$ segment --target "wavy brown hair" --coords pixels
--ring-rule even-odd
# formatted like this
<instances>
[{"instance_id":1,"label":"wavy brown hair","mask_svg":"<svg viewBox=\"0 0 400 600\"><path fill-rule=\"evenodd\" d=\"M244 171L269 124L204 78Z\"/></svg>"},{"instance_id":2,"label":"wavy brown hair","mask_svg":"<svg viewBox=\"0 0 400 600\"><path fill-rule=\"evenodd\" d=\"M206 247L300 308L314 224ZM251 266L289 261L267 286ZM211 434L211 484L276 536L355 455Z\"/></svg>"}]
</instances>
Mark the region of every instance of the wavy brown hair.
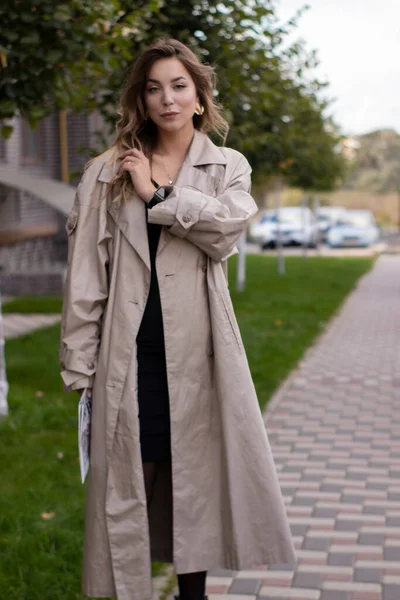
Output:
<instances>
[{"instance_id":1,"label":"wavy brown hair","mask_svg":"<svg viewBox=\"0 0 400 600\"><path fill-rule=\"evenodd\" d=\"M185 67L193 79L200 104L204 107L204 114L193 116L193 123L195 128L205 133L211 132L217 134L225 144L229 128L228 124L222 115L222 107L215 101L216 74L214 68L209 65L201 63L199 59L187 46L175 39L160 39L147 48L138 58L134 64L126 80L121 96L118 110L117 135L113 145L115 151L113 155L115 159L127 150L136 147L143 151L146 156L150 157L157 143L157 127L151 119L146 117L145 95L147 76L153 64L158 60L166 58L177 58ZM123 173L122 177L113 185L117 201L126 197L126 190L131 182L129 173Z\"/></svg>"}]
</instances>

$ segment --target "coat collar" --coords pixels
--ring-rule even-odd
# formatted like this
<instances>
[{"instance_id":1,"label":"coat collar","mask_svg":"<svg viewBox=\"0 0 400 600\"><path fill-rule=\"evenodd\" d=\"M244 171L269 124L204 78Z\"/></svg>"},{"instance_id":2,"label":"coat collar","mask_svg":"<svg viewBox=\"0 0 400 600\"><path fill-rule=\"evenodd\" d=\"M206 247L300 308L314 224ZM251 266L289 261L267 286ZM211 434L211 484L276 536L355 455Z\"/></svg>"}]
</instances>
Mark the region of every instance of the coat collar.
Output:
<instances>
[{"instance_id":1,"label":"coat collar","mask_svg":"<svg viewBox=\"0 0 400 600\"><path fill-rule=\"evenodd\" d=\"M189 165L193 167L197 167L212 164L217 164L226 165L227 161L222 149L216 146L207 135L195 129L193 138L189 148L187 156L182 167ZM102 155L104 162L98 176L98 180L105 183L110 183L116 174L117 170L117 161L115 153L111 150Z\"/></svg>"},{"instance_id":2,"label":"coat collar","mask_svg":"<svg viewBox=\"0 0 400 600\"><path fill-rule=\"evenodd\" d=\"M188 152L186 161L194 167L212 164L220 164L225 165L227 162L224 154L221 149L214 144L207 135L197 130L196 129Z\"/></svg>"},{"instance_id":3,"label":"coat collar","mask_svg":"<svg viewBox=\"0 0 400 600\"><path fill-rule=\"evenodd\" d=\"M212 164L224 165L227 163L224 153L203 133L196 130L186 157L179 174L176 185L180 187L191 186L203 190L208 189L210 176L199 167ZM146 221L146 210L144 202L133 191L130 198L118 206L112 203L109 208L109 212L119 228L146 265L150 270L150 262ZM97 179L104 183L110 183L116 174L117 162L115 155L110 151L104 156L105 160ZM164 226L159 241L157 255L161 252L170 240L172 236Z\"/></svg>"}]
</instances>

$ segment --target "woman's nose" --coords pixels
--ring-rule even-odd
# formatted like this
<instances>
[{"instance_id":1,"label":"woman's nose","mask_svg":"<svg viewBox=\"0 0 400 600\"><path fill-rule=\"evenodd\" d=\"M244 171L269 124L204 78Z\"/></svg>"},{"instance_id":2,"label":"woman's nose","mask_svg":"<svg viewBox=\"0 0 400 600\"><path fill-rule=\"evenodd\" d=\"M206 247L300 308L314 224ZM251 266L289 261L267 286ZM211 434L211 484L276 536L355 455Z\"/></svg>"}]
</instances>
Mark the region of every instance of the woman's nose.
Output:
<instances>
[{"instance_id":1,"label":"woman's nose","mask_svg":"<svg viewBox=\"0 0 400 600\"><path fill-rule=\"evenodd\" d=\"M165 92L164 95L163 99L163 103L166 105L169 105L173 103L173 101L172 94L169 92Z\"/></svg>"}]
</instances>

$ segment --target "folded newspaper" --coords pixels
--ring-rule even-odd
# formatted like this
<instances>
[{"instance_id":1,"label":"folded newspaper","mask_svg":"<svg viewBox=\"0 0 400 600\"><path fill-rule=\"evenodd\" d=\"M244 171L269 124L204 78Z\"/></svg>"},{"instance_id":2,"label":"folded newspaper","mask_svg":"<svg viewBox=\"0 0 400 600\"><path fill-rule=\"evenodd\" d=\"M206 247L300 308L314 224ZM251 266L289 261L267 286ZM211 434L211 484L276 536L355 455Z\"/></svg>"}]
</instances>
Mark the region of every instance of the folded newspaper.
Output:
<instances>
[{"instance_id":1,"label":"folded newspaper","mask_svg":"<svg viewBox=\"0 0 400 600\"><path fill-rule=\"evenodd\" d=\"M78 434L79 456L80 467L82 484L83 484L88 473L90 462L90 447L91 425L91 420L92 402L91 395L92 389L86 388L81 395L78 408Z\"/></svg>"}]
</instances>

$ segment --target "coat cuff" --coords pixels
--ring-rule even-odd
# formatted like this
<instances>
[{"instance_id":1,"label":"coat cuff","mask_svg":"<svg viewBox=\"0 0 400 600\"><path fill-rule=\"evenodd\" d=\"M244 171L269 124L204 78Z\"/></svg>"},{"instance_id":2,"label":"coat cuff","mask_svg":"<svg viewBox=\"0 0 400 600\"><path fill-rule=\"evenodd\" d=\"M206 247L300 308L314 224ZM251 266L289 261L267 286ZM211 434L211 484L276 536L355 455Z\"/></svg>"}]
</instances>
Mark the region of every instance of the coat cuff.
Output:
<instances>
[{"instance_id":1,"label":"coat cuff","mask_svg":"<svg viewBox=\"0 0 400 600\"><path fill-rule=\"evenodd\" d=\"M86 388L92 388L94 381L94 376L81 378L81 374L68 371L62 371L61 374L64 384L63 388L65 392L69 392Z\"/></svg>"},{"instance_id":2,"label":"coat cuff","mask_svg":"<svg viewBox=\"0 0 400 600\"><path fill-rule=\"evenodd\" d=\"M170 232L174 235L181 238L185 238L193 225L199 221L201 211L205 204L202 192L189 187L178 188L174 187L168 198L148 211L148 222L168 226Z\"/></svg>"},{"instance_id":3,"label":"coat cuff","mask_svg":"<svg viewBox=\"0 0 400 600\"><path fill-rule=\"evenodd\" d=\"M60 362L62 369L61 376L64 383L64 389L67 391L88 387L92 387L97 365L97 357L95 354L64 348Z\"/></svg>"},{"instance_id":4,"label":"coat cuff","mask_svg":"<svg viewBox=\"0 0 400 600\"><path fill-rule=\"evenodd\" d=\"M63 369L78 372L84 375L89 376L94 374L96 370L97 360L97 354L66 348L62 352L60 363Z\"/></svg>"}]
</instances>

